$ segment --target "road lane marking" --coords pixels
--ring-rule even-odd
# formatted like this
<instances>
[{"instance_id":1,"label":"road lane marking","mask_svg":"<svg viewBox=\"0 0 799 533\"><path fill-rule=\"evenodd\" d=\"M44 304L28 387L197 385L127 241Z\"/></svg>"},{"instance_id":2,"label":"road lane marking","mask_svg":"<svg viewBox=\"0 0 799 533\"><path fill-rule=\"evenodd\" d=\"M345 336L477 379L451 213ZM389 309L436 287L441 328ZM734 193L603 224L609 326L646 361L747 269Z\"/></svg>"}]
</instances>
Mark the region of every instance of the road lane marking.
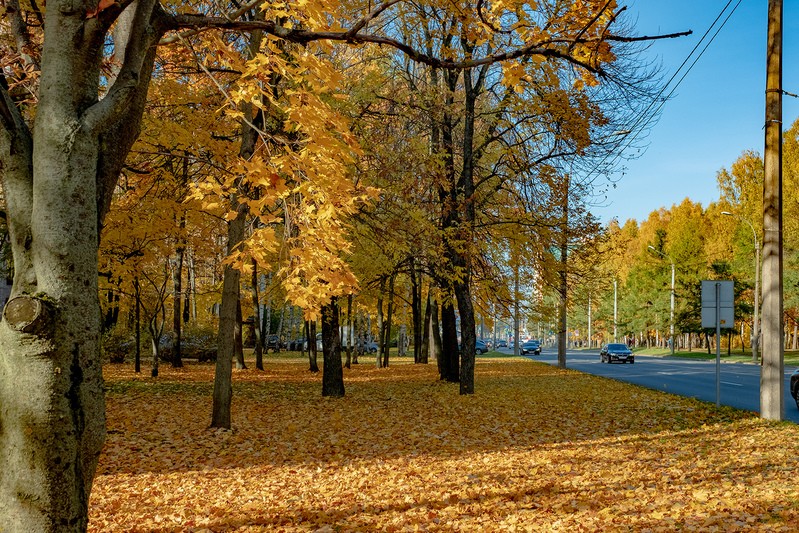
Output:
<instances>
[{"instance_id":1,"label":"road lane marking","mask_svg":"<svg viewBox=\"0 0 799 533\"><path fill-rule=\"evenodd\" d=\"M722 384L723 384L735 386L742 387L743 385L743 384L731 382L723 381L719 382Z\"/></svg>"}]
</instances>

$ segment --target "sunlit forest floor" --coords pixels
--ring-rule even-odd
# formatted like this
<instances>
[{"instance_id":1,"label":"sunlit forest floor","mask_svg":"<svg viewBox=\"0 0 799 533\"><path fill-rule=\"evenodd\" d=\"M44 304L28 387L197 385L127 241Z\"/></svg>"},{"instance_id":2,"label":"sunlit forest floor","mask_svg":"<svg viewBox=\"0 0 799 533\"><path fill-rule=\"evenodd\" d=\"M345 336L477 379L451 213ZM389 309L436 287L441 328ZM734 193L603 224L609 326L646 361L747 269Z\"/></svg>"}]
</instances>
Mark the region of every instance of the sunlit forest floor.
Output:
<instances>
[{"instance_id":1,"label":"sunlit forest floor","mask_svg":"<svg viewBox=\"0 0 799 533\"><path fill-rule=\"evenodd\" d=\"M304 359L268 355L263 372L251 369L234 371L233 430L209 430L214 366L194 363L178 370L162 365L160 378L149 378L149 367L136 376L131 365L106 366L108 435L90 502L90 531L160 532L284 531L799 531L799 427L793 424L766 422L753 415L517 358L479 359L476 368L476 395L459 397L457 384L438 382L436 364L420 365L396 357L387 369L375 369L373 357L345 371L346 397L339 399L321 398L321 374L309 373Z\"/></svg>"}]
</instances>

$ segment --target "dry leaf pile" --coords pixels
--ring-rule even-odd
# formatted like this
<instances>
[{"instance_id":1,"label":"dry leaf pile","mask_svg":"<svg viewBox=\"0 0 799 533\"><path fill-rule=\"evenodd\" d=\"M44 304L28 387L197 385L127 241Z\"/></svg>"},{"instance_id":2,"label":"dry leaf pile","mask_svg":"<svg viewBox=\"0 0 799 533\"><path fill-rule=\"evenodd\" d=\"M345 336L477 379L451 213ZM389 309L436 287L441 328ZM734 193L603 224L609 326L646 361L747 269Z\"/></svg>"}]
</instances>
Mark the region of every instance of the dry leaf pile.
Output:
<instances>
[{"instance_id":1,"label":"dry leaf pile","mask_svg":"<svg viewBox=\"0 0 799 533\"><path fill-rule=\"evenodd\" d=\"M158 379L135 375L129 365L106 368L109 435L90 502L91 531L161 532L278 531L799 531L799 426L760 420L754 415L518 359L477 361L475 396L459 397L456 384L438 383L435 367L398 362L386 370L363 364L345 371L346 398L322 399L320 376L308 373L306 361L270 358L264 372L249 370L234 372L234 430L209 430L213 367L196 365L177 370L164 367Z\"/></svg>"}]
</instances>

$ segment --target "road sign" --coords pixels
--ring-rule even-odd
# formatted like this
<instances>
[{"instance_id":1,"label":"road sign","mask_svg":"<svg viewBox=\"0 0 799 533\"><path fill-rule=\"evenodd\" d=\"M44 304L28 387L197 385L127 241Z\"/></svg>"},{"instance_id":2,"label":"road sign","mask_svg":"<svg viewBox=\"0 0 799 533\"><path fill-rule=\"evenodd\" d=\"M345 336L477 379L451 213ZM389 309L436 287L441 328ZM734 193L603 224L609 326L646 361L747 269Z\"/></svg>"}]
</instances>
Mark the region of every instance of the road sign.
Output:
<instances>
[{"instance_id":1,"label":"road sign","mask_svg":"<svg viewBox=\"0 0 799 533\"><path fill-rule=\"evenodd\" d=\"M702 328L712 328L714 329L718 326L723 329L729 329L734 327L734 290L733 281L703 280L701 287L701 324ZM717 308L718 310L718 325L716 318Z\"/></svg>"},{"instance_id":2,"label":"road sign","mask_svg":"<svg viewBox=\"0 0 799 533\"><path fill-rule=\"evenodd\" d=\"M711 281L703 280L701 288L702 316L702 328L715 328L716 332L716 405L720 406L720 363L721 329L734 327L734 291L733 282L716 280Z\"/></svg>"}]
</instances>

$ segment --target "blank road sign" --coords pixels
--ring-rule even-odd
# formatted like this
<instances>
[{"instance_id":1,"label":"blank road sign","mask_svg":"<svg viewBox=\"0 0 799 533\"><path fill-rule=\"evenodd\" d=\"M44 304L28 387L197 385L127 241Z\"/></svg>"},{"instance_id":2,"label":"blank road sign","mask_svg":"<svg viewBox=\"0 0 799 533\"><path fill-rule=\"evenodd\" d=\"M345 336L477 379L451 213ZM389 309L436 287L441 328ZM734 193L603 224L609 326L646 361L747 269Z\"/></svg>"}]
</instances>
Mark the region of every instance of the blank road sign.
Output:
<instances>
[{"instance_id":1,"label":"blank road sign","mask_svg":"<svg viewBox=\"0 0 799 533\"><path fill-rule=\"evenodd\" d=\"M702 328L716 328L717 291L718 286L719 327L723 328L734 328L734 290L733 281L703 280L701 288L701 299L702 307L701 312Z\"/></svg>"}]
</instances>

